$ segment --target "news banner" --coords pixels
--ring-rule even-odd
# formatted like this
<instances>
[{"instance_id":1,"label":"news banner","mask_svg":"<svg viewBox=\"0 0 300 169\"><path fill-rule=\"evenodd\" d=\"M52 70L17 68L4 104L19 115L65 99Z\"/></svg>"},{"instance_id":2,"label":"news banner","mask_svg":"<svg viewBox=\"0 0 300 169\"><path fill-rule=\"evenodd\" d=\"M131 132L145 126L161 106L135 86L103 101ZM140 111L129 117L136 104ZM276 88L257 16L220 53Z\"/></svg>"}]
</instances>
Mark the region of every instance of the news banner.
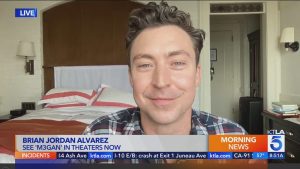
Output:
<instances>
[{"instance_id":1,"label":"news banner","mask_svg":"<svg viewBox=\"0 0 300 169\"><path fill-rule=\"evenodd\" d=\"M283 131L270 130L268 135L199 135L179 136L131 135L16 135L16 144L15 159L54 159L97 159L101 160L116 159L280 159L285 159L285 136Z\"/></svg>"}]
</instances>

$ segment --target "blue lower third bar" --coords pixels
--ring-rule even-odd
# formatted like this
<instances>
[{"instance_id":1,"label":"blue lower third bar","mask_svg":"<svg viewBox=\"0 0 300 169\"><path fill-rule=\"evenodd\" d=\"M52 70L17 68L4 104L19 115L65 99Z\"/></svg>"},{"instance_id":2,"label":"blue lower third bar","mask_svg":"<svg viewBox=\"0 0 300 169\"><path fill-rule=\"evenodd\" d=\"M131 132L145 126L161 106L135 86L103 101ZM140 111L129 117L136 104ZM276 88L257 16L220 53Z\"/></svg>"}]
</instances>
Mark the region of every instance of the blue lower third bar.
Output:
<instances>
[{"instance_id":1,"label":"blue lower third bar","mask_svg":"<svg viewBox=\"0 0 300 169\"><path fill-rule=\"evenodd\" d=\"M111 152L89 152L88 155L88 159L113 159L113 153Z\"/></svg>"},{"instance_id":2,"label":"blue lower third bar","mask_svg":"<svg viewBox=\"0 0 300 169\"><path fill-rule=\"evenodd\" d=\"M209 152L208 155L208 159L231 159L233 158L233 154L230 152Z\"/></svg>"},{"instance_id":3,"label":"blue lower third bar","mask_svg":"<svg viewBox=\"0 0 300 169\"><path fill-rule=\"evenodd\" d=\"M207 159L207 152L114 152L114 159Z\"/></svg>"},{"instance_id":4,"label":"blue lower third bar","mask_svg":"<svg viewBox=\"0 0 300 169\"><path fill-rule=\"evenodd\" d=\"M252 159L252 153L250 152L234 152L233 155L233 159Z\"/></svg>"},{"instance_id":5,"label":"blue lower third bar","mask_svg":"<svg viewBox=\"0 0 300 169\"><path fill-rule=\"evenodd\" d=\"M57 152L56 155L57 155L57 159L87 159L88 155L88 153L86 152Z\"/></svg>"},{"instance_id":6,"label":"blue lower third bar","mask_svg":"<svg viewBox=\"0 0 300 169\"><path fill-rule=\"evenodd\" d=\"M279 160L284 159L285 159L285 153L283 152L269 152L268 154L268 158L271 159L281 159Z\"/></svg>"},{"instance_id":7,"label":"blue lower third bar","mask_svg":"<svg viewBox=\"0 0 300 169\"><path fill-rule=\"evenodd\" d=\"M253 152L252 155L252 159L268 159L268 152Z\"/></svg>"}]
</instances>

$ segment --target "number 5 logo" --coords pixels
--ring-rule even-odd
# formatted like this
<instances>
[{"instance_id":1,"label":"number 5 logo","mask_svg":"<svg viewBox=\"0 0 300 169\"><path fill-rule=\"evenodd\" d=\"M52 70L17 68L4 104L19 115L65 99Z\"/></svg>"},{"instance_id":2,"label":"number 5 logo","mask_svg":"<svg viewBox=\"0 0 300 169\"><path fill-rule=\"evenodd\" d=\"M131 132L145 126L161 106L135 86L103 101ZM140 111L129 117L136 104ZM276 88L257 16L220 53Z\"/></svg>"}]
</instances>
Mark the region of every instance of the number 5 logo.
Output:
<instances>
[{"instance_id":1,"label":"number 5 logo","mask_svg":"<svg viewBox=\"0 0 300 169\"><path fill-rule=\"evenodd\" d=\"M285 146L284 135L269 135L268 138L268 152L284 152L285 150Z\"/></svg>"}]
</instances>

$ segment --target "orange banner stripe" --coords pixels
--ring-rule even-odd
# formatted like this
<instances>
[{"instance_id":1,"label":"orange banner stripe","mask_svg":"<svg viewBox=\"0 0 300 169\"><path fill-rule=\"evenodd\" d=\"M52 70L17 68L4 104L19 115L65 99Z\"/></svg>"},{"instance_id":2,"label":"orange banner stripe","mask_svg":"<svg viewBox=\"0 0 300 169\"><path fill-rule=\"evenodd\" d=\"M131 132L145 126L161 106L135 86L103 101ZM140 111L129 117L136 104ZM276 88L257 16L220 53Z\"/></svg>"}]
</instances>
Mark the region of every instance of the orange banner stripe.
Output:
<instances>
[{"instance_id":1,"label":"orange banner stripe","mask_svg":"<svg viewBox=\"0 0 300 169\"><path fill-rule=\"evenodd\" d=\"M268 150L268 145L267 147L268 141L268 136L266 135L210 135L209 138L209 152L267 152Z\"/></svg>"},{"instance_id":2,"label":"orange banner stripe","mask_svg":"<svg viewBox=\"0 0 300 169\"><path fill-rule=\"evenodd\" d=\"M56 159L56 152L15 152L15 158L18 159Z\"/></svg>"}]
</instances>

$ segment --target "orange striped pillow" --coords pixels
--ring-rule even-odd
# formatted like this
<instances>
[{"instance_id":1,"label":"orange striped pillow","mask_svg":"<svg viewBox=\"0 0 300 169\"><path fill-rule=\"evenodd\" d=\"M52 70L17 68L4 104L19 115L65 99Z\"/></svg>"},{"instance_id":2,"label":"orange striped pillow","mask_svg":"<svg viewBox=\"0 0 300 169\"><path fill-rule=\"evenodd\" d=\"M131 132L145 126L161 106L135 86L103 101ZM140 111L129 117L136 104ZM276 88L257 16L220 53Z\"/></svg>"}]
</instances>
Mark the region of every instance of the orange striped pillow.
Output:
<instances>
[{"instance_id":1,"label":"orange striped pillow","mask_svg":"<svg viewBox=\"0 0 300 169\"><path fill-rule=\"evenodd\" d=\"M137 106L133 97L132 93L121 91L117 89L109 87L103 87L97 98L92 104L92 106L103 106L120 107L129 108Z\"/></svg>"},{"instance_id":2,"label":"orange striped pillow","mask_svg":"<svg viewBox=\"0 0 300 169\"><path fill-rule=\"evenodd\" d=\"M70 89L54 88L47 92L45 96L43 96L41 100L37 103L40 104L50 104L55 105L71 103L84 103L85 105L89 103L90 99L92 99L97 93L96 91L92 90L84 90Z\"/></svg>"}]
</instances>

